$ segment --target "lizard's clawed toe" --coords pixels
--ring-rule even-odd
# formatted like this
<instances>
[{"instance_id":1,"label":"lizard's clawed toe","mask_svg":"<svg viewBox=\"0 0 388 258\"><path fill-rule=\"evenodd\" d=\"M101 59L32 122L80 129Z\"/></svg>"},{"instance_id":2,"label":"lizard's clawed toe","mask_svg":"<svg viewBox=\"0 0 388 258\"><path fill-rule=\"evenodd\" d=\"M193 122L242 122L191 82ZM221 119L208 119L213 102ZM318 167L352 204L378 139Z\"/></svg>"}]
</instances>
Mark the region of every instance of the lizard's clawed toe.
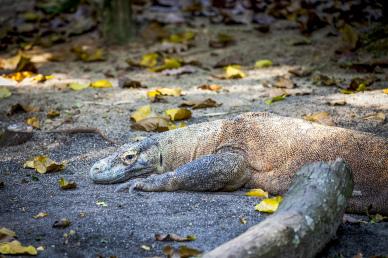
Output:
<instances>
[{"instance_id":1,"label":"lizard's clawed toe","mask_svg":"<svg viewBox=\"0 0 388 258\"><path fill-rule=\"evenodd\" d=\"M133 193L136 190L140 190L142 189L142 185L140 180L131 180L131 181L124 183L118 186L115 190L115 192L123 192L127 190L128 190L129 193Z\"/></svg>"}]
</instances>

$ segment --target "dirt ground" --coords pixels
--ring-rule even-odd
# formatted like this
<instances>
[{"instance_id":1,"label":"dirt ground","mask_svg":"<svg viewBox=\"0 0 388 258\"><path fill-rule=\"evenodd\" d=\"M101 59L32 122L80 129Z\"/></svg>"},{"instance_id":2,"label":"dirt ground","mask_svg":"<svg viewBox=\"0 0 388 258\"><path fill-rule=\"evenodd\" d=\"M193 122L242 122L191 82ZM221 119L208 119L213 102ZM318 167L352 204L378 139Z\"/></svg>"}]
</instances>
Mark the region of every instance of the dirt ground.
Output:
<instances>
[{"instance_id":1,"label":"dirt ground","mask_svg":"<svg viewBox=\"0 0 388 258\"><path fill-rule=\"evenodd\" d=\"M130 130L130 114L140 106L149 104L146 94L148 90L158 87L181 87L185 95L181 97L167 97L167 102L151 103L153 109L158 112L175 107L184 100L211 98L223 104L215 108L193 110L193 117L186 122L192 124L233 116L248 111L265 111L287 116L300 118L304 115L322 111L328 112L337 126L369 132L388 138L388 125L384 119L373 119L373 115L379 112L388 115L388 95L383 93L383 88L387 88L385 74L387 70L375 75L380 78L368 91L351 94L343 94L335 87L323 87L313 84L312 77L293 78L298 90L309 91L309 95L288 96L285 100L268 105L263 102L272 94L273 89L264 86L276 76L288 74L288 70L300 66L315 69L315 73L319 72L349 82L351 78L368 75L340 68L334 50L341 45L339 37L327 37L327 30L315 31L310 45L295 46L290 43L302 39L297 28L288 22L279 21L273 24L270 33L261 33L247 26L233 26L211 25L202 27L199 23L192 29L198 32L194 47L180 54L187 61L198 60L203 68L195 67L196 72L179 76L169 76L142 70L128 70L125 60L129 58L135 59L156 48L136 42L127 47L110 48L107 62L85 63L79 61L41 63L39 73L52 74L56 77L41 84L25 82L19 83L0 78L0 85L11 85L13 96L0 100L0 120L5 123L22 122L32 114L24 113L7 116L6 112L14 103L28 103L41 109L33 114L43 121L42 128L35 131L31 140L23 144L0 149L0 179L5 185L0 191L0 226L14 230L22 243L43 246L45 250L39 253L39 257L144 257L163 256L162 249L165 245L179 246L179 243L159 242L154 240L154 233L175 233L181 235L195 235L197 239L184 245L207 251L235 237L263 219L265 215L254 211L256 199L244 196L244 191L228 193L195 193L185 192L163 193L114 193L114 185L94 185L88 177L88 171L94 162L115 151L116 147L95 134L78 134L46 133L58 125L58 129L84 127L98 128L110 138L122 144L152 134ZM374 224L341 224L337 236L318 257L352 257L360 252L366 257L388 254L388 222ZM220 80L211 75L223 72L212 68L215 63L229 55L238 56L247 74L246 78L235 80ZM37 155L46 155L55 160L68 162L64 171L41 175L23 167L24 162ZM87 89L78 93L63 86L72 81L89 82L98 79L109 79L113 84L113 89ZM207 40L218 32L227 32L235 37L239 43L226 48L212 49L208 47ZM124 75L145 85L148 89L121 89L116 79ZM76 181L78 187L73 190L64 191L59 188L57 181L62 177ZM275 64L271 68L253 69L254 62L260 59L271 59ZM225 87L219 93L197 89L200 84L214 84ZM65 229L52 228L53 222L64 217L70 219L71 225ZM55 108L62 113L58 118L46 120L46 112ZM326 104L334 100L346 100L345 106L333 106ZM40 212L47 212L49 216L39 219L32 217ZM65 239L64 234L74 229L75 234ZM97 206L96 201L104 201L108 207ZM53 50L60 50L66 46L55 46ZM246 224L240 223L241 217L247 220ZM148 246L151 250L143 250L142 245Z\"/></svg>"}]
</instances>

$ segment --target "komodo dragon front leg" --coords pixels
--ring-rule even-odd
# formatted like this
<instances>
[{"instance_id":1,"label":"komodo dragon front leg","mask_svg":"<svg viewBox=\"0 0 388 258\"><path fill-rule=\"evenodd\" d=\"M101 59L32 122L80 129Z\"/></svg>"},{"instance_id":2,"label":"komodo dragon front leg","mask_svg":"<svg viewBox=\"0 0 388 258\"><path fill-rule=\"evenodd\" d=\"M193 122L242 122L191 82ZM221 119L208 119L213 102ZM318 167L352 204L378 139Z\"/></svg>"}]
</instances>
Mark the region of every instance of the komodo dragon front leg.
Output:
<instances>
[{"instance_id":1,"label":"komodo dragon front leg","mask_svg":"<svg viewBox=\"0 0 388 258\"><path fill-rule=\"evenodd\" d=\"M225 191L233 191L243 186L250 179L251 175L244 159L243 155L227 152L225 153L219 153L203 156L178 168L174 171L153 175L146 178L137 178L129 181L119 186L116 191L120 191L128 189L130 191L134 190L149 191L174 191L178 190L199 191L216 191L220 190Z\"/></svg>"}]
</instances>

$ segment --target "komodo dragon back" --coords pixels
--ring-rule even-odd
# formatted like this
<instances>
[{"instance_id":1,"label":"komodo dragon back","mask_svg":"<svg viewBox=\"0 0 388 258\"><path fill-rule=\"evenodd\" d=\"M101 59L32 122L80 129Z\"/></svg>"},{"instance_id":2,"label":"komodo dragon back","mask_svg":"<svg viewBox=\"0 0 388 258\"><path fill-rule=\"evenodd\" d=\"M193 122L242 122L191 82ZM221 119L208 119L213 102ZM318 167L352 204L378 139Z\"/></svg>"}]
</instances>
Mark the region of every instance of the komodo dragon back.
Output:
<instances>
[{"instance_id":1,"label":"komodo dragon back","mask_svg":"<svg viewBox=\"0 0 388 258\"><path fill-rule=\"evenodd\" d=\"M247 160L255 171L246 187L261 187L273 193L282 193L286 191L296 171L305 164L317 161L328 161L343 158L351 167L354 175L355 189L355 196L351 201L350 210L365 211L367 207L363 204L368 203L375 207L384 207L384 212L388 214L388 143L387 139L363 132L336 127L327 126L309 122L299 119L279 116L266 113L246 113L231 120L224 125L225 139L233 139L234 143L246 150Z\"/></svg>"},{"instance_id":2,"label":"komodo dragon back","mask_svg":"<svg viewBox=\"0 0 388 258\"><path fill-rule=\"evenodd\" d=\"M243 186L254 188L260 187L274 194L286 192L296 171L305 164L317 161L327 161L342 157L353 170L355 186L354 196L350 202L348 210L354 212L364 212L370 204L374 210L388 215L388 143L387 139L362 132L341 128L321 125L294 118L283 117L266 113L246 113L233 118L213 121L170 131L152 136L139 143L125 145L112 155L96 163L90 173L96 183L114 183L136 178L122 185L127 188L148 191L168 191L183 190L200 191L235 190ZM157 172L156 176L138 179L139 175L148 175L151 171Z\"/></svg>"}]
</instances>

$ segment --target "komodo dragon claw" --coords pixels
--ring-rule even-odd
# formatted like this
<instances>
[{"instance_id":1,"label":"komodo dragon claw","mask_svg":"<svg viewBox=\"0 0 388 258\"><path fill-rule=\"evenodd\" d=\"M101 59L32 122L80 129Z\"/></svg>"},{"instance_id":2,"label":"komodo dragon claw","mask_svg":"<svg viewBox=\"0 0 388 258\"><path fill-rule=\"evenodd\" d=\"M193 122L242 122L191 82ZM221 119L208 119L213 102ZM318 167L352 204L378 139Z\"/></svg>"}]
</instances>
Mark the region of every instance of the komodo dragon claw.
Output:
<instances>
[{"instance_id":1,"label":"komodo dragon claw","mask_svg":"<svg viewBox=\"0 0 388 258\"><path fill-rule=\"evenodd\" d=\"M120 184L115 190L115 192L123 192L128 189L128 192L131 193L135 191L133 190L140 189L142 185L142 179L136 179Z\"/></svg>"}]
</instances>

